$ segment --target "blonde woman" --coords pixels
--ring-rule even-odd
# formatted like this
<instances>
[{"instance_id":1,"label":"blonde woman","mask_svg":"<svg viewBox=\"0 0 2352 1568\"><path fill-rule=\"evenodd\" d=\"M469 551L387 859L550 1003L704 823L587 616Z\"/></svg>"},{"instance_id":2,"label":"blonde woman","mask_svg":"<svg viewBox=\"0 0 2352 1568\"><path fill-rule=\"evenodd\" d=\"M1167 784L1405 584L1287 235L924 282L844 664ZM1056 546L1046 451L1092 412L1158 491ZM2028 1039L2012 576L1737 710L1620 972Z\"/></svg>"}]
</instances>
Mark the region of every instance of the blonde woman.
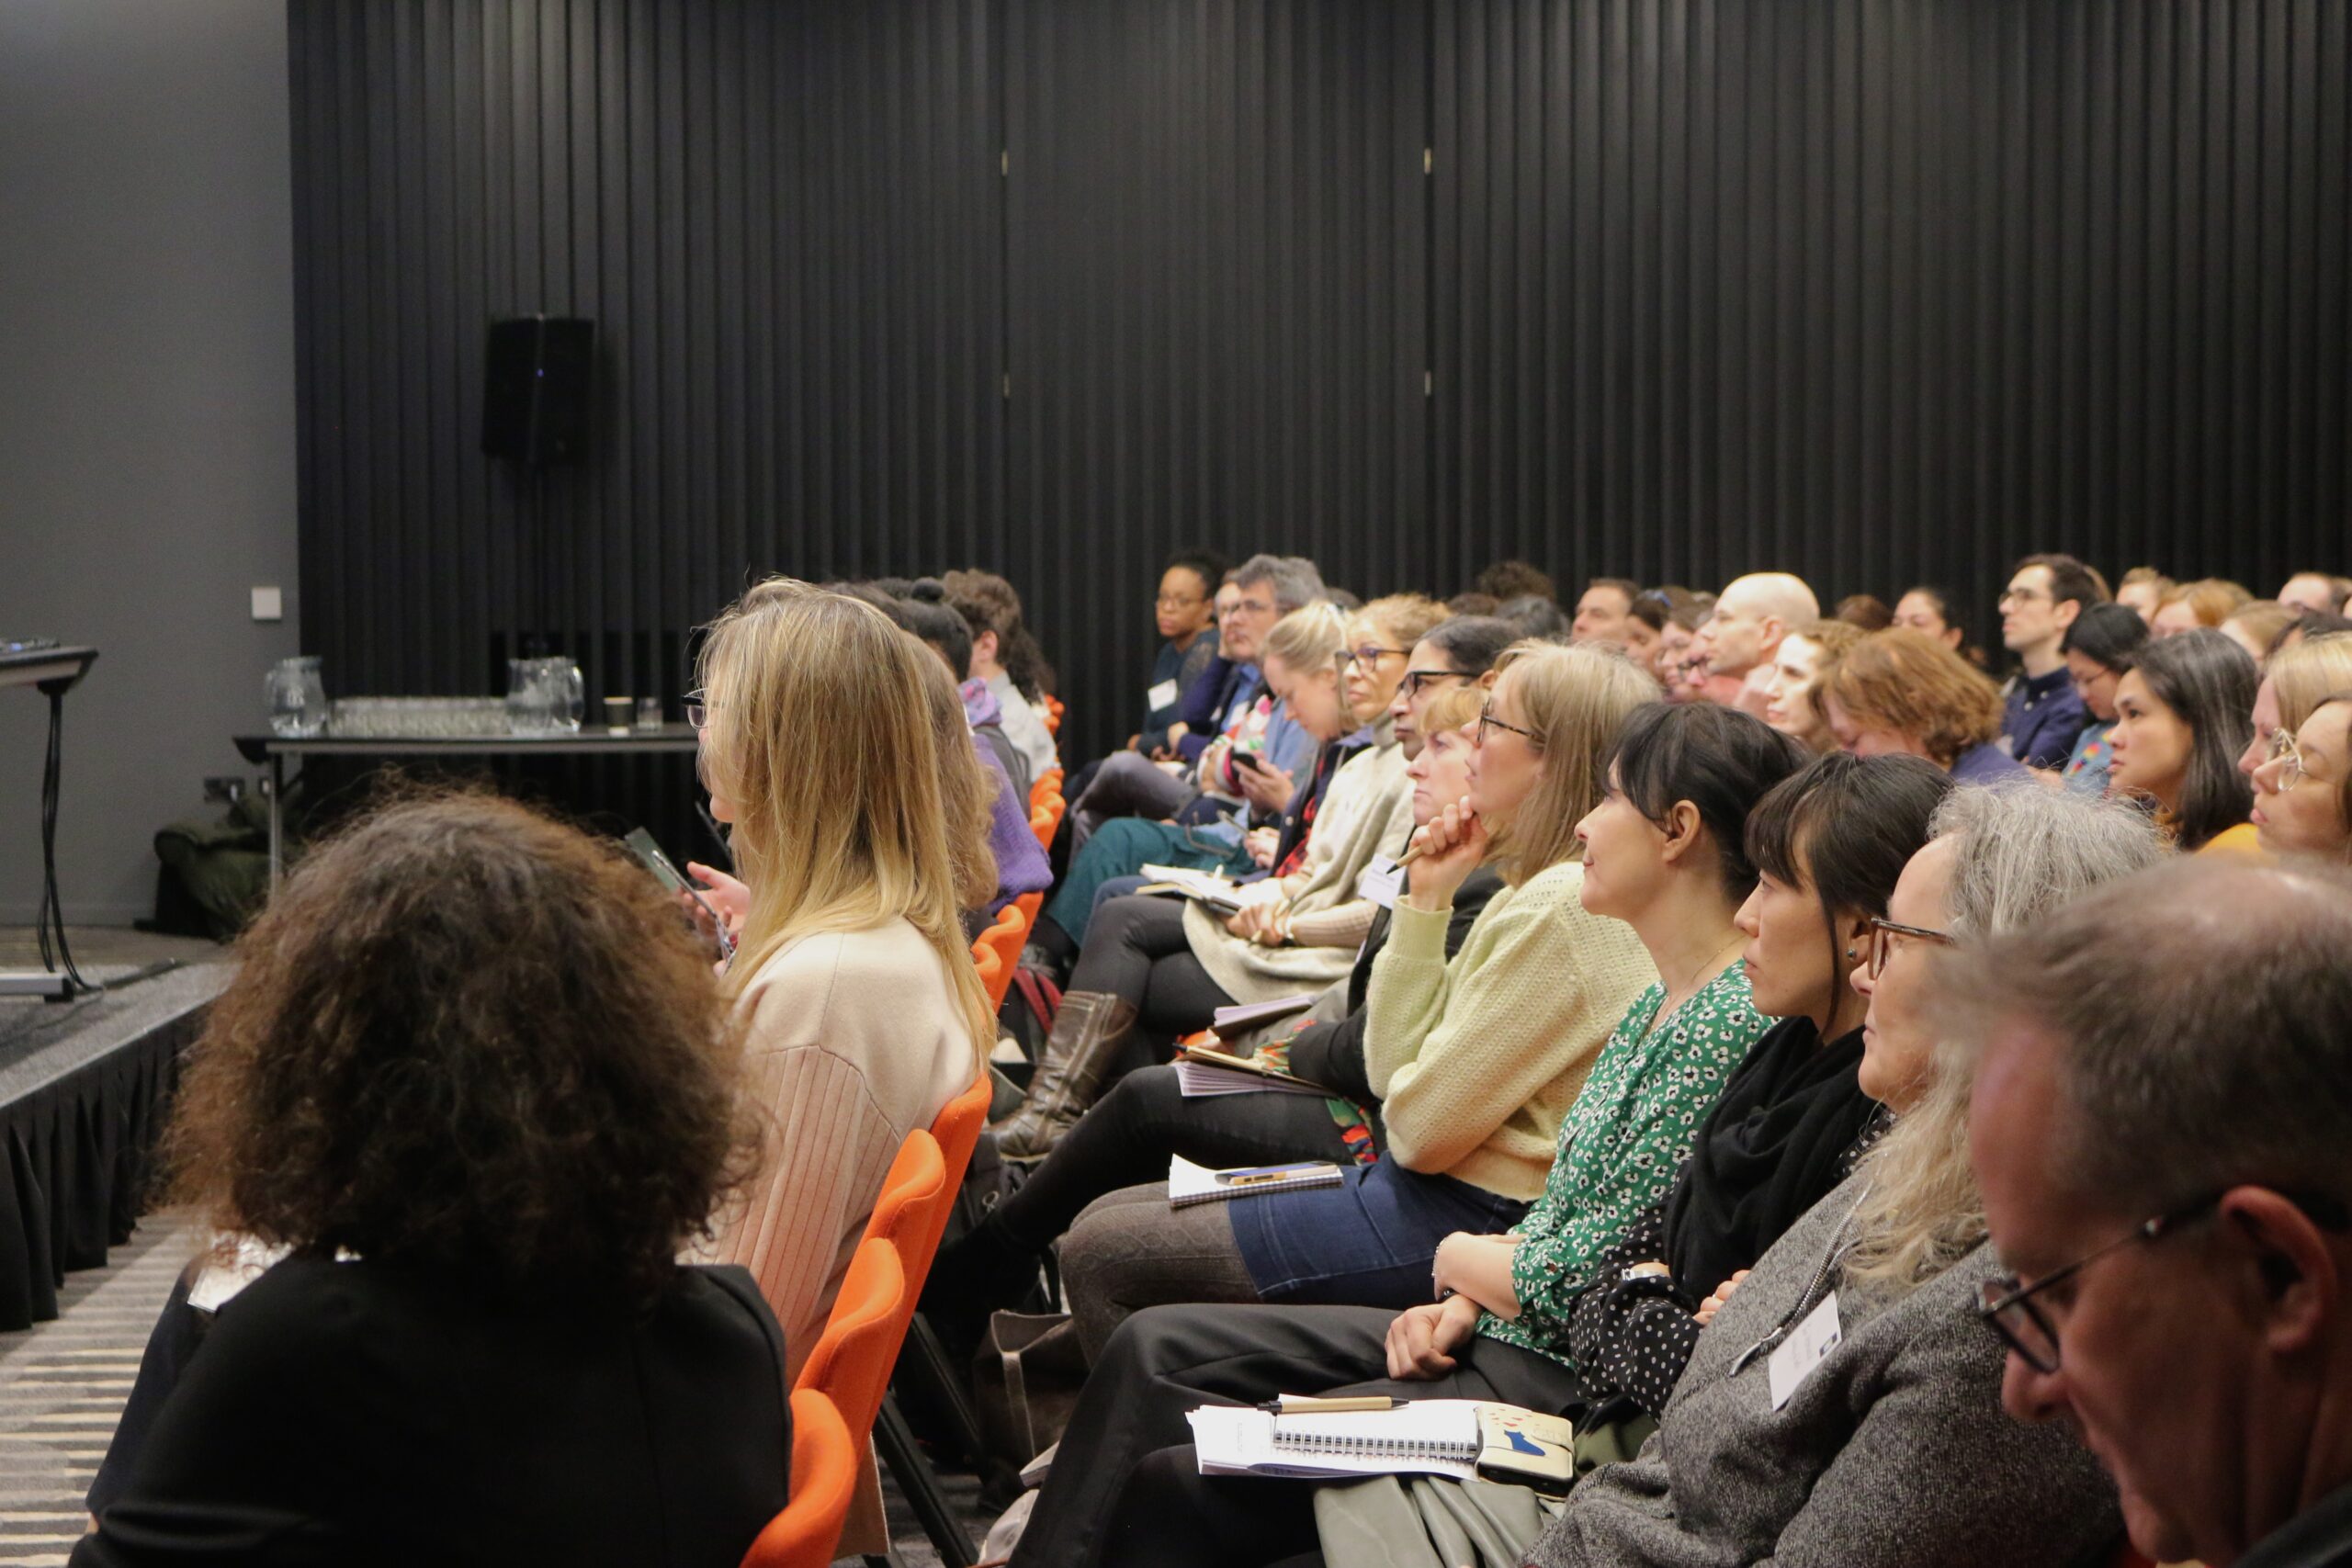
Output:
<instances>
[{"instance_id":1,"label":"blonde woman","mask_svg":"<svg viewBox=\"0 0 2352 1568\"><path fill-rule=\"evenodd\" d=\"M1100 1199L1074 1225L1063 1249L1063 1271L1081 1341L1098 1351L1125 1314L1156 1302L1335 1302L1400 1306L1426 1299L1431 1255L1447 1234L1507 1232L1543 1190L1562 1119L1614 1024L1657 972L1631 928L1584 911L1577 825L1602 796L1606 761L1627 717L1658 694L1655 683L1616 650L1529 642L1511 648L1480 719L1466 801L1446 808L1415 837L1420 849L1368 989L1364 1055L1370 1088L1382 1098L1387 1145L1378 1164L1350 1168L1342 1186L1170 1212L1160 1187L1137 1187ZM1454 890L1488 862L1504 880L1450 962L1444 945Z\"/></svg>"},{"instance_id":2,"label":"blonde woman","mask_svg":"<svg viewBox=\"0 0 2352 1568\"><path fill-rule=\"evenodd\" d=\"M2251 779L2264 763L2287 750L2289 742L2323 702L2335 694L2352 690L2352 633L2306 638L2276 653L2264 667L2252 708L2254 734L2237 759L2238 770Z\"/></svg>"},{"instance_id":3,"label":"blonde woman","mask_svg":"<svg viewBox=\"0 0 2352 1568\"><path fill-rule=\"evenodd\" d=\"M771 1121L763 1164L741 1204L720 1213L711 1256L747 1266L784 1326L792 1373L812 1348L898 1147L974 1081L994 1032L990 1010L962 934L958 910L985 900L995 878L985 845L988 782L960 725L960 705L939 660L870 605L788 579L762 582L712 624L700 658L702 772L717 818L729 822L750 902L723 984L747 1030L746 1092Z\"/></svg>"}]
</instances>

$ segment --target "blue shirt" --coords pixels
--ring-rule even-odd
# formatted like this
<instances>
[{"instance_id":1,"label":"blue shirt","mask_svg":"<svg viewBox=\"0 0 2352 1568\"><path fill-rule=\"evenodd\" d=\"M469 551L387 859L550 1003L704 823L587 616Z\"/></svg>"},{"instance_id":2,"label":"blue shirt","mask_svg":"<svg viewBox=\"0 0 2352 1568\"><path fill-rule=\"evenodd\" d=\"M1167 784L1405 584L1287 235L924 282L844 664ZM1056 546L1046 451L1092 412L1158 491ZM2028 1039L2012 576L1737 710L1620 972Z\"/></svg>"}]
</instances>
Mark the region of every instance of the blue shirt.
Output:
<instances>
[{"instance_id":1,"label":"blue shirt","mask_svg":"<svg viewBox=\"0 0 2352 1568\"><path fill-rule=\"evenodd\" d=\"M2076 739L2091 718L2072 682L2071 674L2064 666L2042 676L2029 678L2021 674L2011 682L2005 696L2002 732L2008 754L2030 768L2060 769L2071 759Z\"/></svg>"}]
</instances>

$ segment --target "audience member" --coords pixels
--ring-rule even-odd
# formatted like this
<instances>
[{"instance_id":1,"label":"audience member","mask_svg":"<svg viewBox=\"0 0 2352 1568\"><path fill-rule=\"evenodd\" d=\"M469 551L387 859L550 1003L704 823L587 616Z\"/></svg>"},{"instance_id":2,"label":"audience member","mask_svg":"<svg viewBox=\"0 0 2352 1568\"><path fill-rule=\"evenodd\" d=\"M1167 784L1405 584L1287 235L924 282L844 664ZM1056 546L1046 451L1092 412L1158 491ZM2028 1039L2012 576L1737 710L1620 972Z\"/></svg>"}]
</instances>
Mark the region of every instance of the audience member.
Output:
<instances>
[{"instance_id":1,"label":"audience member","mask_svg":"<svg viewBox=\"0 0 2352 1568\"><path fill-rule=\"evenodd\" d=\"M2276 855L2313 854L2340 862L2352 861L2352 687L2324 699L2298 728L2252 775L2255 803L2251 815L2262 850Z\"/></svg>"},{"instance_id":2,"label":"audience member","mask_svg":"<svg viewBox=\"0 0 2352 1568\"><path fill-rule=\"evenodd\" d=\"M1174 1155L1214 1168L1311 1159L1368 1163L1385 1141L1363 1062L1364 997L1391 926L1383 908L1339 992L1337 1021L1311 1022L1283 1043L1260 1049L1260 1056L1335 1091L1335 1099L1264 1092L1187 1099L1172 1065L1144 1066L1122 1077L975 1227L942 1251L924 1287L922 1308L954 1349L975 1345L989 1311L1015 1305L1036 1283L1041 1258L1089 1203L1107 1193L1160 1179ZM1466 794L1471 727L1483 705L1484 689L1474 683L1419 692L1413 700L1416 720L1425 717L1430 730L1407 769L1415 825L1424 824ZM1450 959L1501 880L1483 867L1456 895L1444 943Z\"/></svg>"},{"instance_id":3,"label":"audience member","mask_svg":"<svg viewBox=\"0 0 2352 1568\"><path fill-rule=\"evenodd\" d=\"M2090 893L1960 964L1942 1011L1982 1053L1975 1073L1970 1151L2006 1273L1982 1281L1982 1314L2008 1350L2004 1402L2019 1421L2062 1425L2078 1435L2115 1477L2133 1546L2159 1562L2196 1559L2221 1568L2318 1568L2352 1560L2352 1464L2341 1413L2352 1400L2352 1317L2344 1283L2352 1268L2344 1131L2352 1122L2352 886L2340 872L2190 860Z\"/></svg>"},{"instance_id":4,"label":"audience member","mask_svg":"<svg viewBox=\"0 0 2352 1568\"><path fill-rule=\"evenodd\" d=\"M1841 657L1824 667L1815 678L1825 717L1839 746L1858 755L1909 754L1922 757L1949 771L1960 783L1995 784L2028 777L2024 767L1995 743L2001 705L1994 684L1945 645L1918 631L1900 626L1866 636Z\"/></svg>"},{"instance_id":5,"label":"audience member","mask_svg":"<svg viewBox=\"0 0 2352 1568\"><path fill-rule=\"evenodd\" d=\"M2238 764L2254 734L2253 713L2260 674L2245 650L2219 632L2200 627L2176 636L2153 637L2117 685L2118 720L2110 733L2110 789L2150 799L2180 850L2219 849L2242 852L2254 849L2250 784Z\"/></svg>"},{"instance_id":6,"label":"audience member","mask_svg":"<svg viewBox=\"0 0 2352 1568\"><path fill-rule=\"evenodd\" d=\"M1170 1211L1163 1186L1138 1187L1098 1200L1076 1223L1063 1249L1063 1275L1081 1341L1094 1352L1127 1312L1165 1301L1407 1302L1420 1299L1436 1244L1453 1231L1505 1232L1542 1190L1558 1126L1613 1024L1654 974L1631 930L1588 915L1576 899L1582 874L1574 829L1601 796L1604 761L1628 716L1657 694L1654 685L1612 650L1521 643L1506 655L1481 721L1467 803L1442 813L1415 836L1419 850L1367 996L1366 1072L1384 1111L1387 1146L1377 1164L1348 1168L1342 1186ZM1490 857L1504 879L1451 963L1442 956L1453 890Z\"/></svg>"},{"instance_id":7,"label":"audience member","mask_svg":"<svg viewBox=\"0 0 2352 1568\"><path fill-rule=\"evenodd\" d=\"M2269 601L2250 600L2227 615L2220 629L2246 651L2260 669L2281 636L2297 623L2302 612L2298 608Z\"/></svg>"},{"instance_id":8,"label":"audience member","mask_svg":"<svg viewBox=\"0 0 2352 1568\"><path fill-rule=\"evenodd\" d=\"M1569 618L1555 602L1547 597L1522 595L1503 602L1495 612L1496 616L1512 625L1520 637L1545 640L1566 640L1571 634Z\"/></svg>"},{"instance_id":9,"label":"audience member","mask_svg":"<svg viewBox=\"0 0 2352 1568\"><path fill-rule=\"evenodd\" d=\"M2028 557L2018 564L1999 602L2005 648L2019 660L2020 668L2004 691L2000 735L2002 748L2028 768L2050 773L2064 768L2089 716L2075 689L2063 653L2064 634L2084 608L2105 601L2106 595L2092 570L2072 556L2044 553Z\"/></svg>"},{"instance_id":10,"label":"audience member","mask_svg":"<svg viewBox=\"0 0 2352 1568\"><path fill-rule=\"evenodd\" d=\"M1841 620L1806 622L1782 637L1766 689L1765 722L1817 755L1837 748L1815 694L1817 677L1823 665L1841 656L1866 634L1856 625Z\"/></svg>"},{"instance_id":11,"label":"audience member","mask_svg":"<svg viewBox=\"0 0 2352 1568\"><path fill-rule=\"evenodd\" d=\"M90 1568L197 1562L735 1563L784 1500L789 1464L786 1353L775 1317L742 1269L678 1267L676 1250L757 1159L758 1128L732 1090L742 1042L695 944L655 884L616 850L494 797L462 795L396 803L314 847L239 942L240 966L189 1057L165 1144L176 1197L209 1223L283 1257L225 1303L111 1485L73 1561Z\"/></svg>"},{"instance_id":12,"label":"audience member","mask_svg":"<svg viewBox=\"0 0 2352 1568\"><path fill-rule=\"evenodd\" d=\"M1163 570L1155 599L1155 627L1162 641L1152 669L1143 725L1126 748L1151 757L1169 751L1175 739L1170 731L1181 724L1182 694L1202 677L1219 649L1216 595L1227 568L1222 558L1203 551L1186 551L1171 556Z\"/></svg>"},{"instance_id":13,"label":"audience member","mask_svg":"<svg viewBox=\"0 0 2352 1568\"><path fill-rule=\"evenodd\" d=\"M1718 597L1707 628L1708 673L1719 684L1709 695L1760 717L1767 704L1763 690L1782 637L1794 626L1823 618L1814 592L1800 579L1785 572L1747 574L1731 581ZM1740 682L1737 692L1727 689L1734 681Z\"/></svg>"},{"instance_id":14,"label":"audience member","mask_svg":"<svg viewBox=\"0 0 2352 1568\"><path fill-rule=\"evenodd\" d=\"M1510 625L1495 617L1454 615L1430 628L1414 646L1390 710L1397 742L1408 761L1418 755L1423 738L1420 717L1422 708L1436 693L1465 685L1489 690L1495 680L1495 664L1515 639Z\"/></svg>"},{"instance_id":15,"label":"audience member","mask_svg":"<svg viewBox=\"0 0 2352 1568\"><path fill-rule=\"evenodd\" d=\"M1667 588L1643 590L1633 597L1622 630L1623 643L1628 655L1636 665L1656 677L1659 676L1658 656L1673 602Z\"/></svg>"},{"instance_id":16,"label":"audience member","mask_svg":"<svg viewBox=\"0 0 2352 1568\"><path fill-rule=\"evenodd\" d=\"M995 1127L999 1154L1011 1161L1038 1160L1112 1082L1163 1053L1166 1041L1208 1025L1215 1010L1240 1001L1227 987L1280 964L1274 955L1246 964L1221 938L1278 934L1263 919L1319 916L1353 901L1355 881L1384 837L1400 837L1408 800L1394 734L1340 744L1362 726L1342 692L1339 662L1351 629L1335 606L1318 602L1283 618L1265 642L1265 671L1298 725L1318 743L1315 761L1296 790L1284 790L1283 834L1268 861L1274 878L1250 890L1255 903L1223 925L1206 918L1196 931L1183 900L1140 893L1110 898L1091 914L1077 961L1022 1107ZM1359 640L1401 642L1408 633L1378 629L1403 621L1426 622L1425 600L1385 601L1382 615L1358 619ZM1300 949L1283 955L1328 983L1345 969L1345 953ZM1342 915L1338 931L1309 930L1309 937L1361 940L1363 924ZM1394 691L1379 689L1370 716L1383 716Z\"/></svg>"},{"instance_id":17,"label":"audience member","mask_svg":"<svg viewBox=\"0 0 2352 1568\"><path fill-rule=\"evenodd\" d=\"M2132 609L2153 626L2154 617L2164 600L2176 587L2174 581L2149 566L2137 566L2125 572L2116 591L2115 601Z\"/></svg>"},{"instance_id":18,"label":"audience member","mask_svg":"<svg viewBox=\"0 0 2352 1568\"><path fill-rule=\"evenodd\" d=\"M2314 571L2303 571L2293 574L2276 594L2278 602L2293 608L2339 615L2345 612L2348 596L2352 598L2352 580Z\"/></svg>"},{"instance_id":19,"label":"audience member","mask_svg":"<svg viewBox=\"0 0 2352 1568\"><path fill-rule=\"evenodd\" d=\"M1917 630L1939 641L1957 652L1962 651L1966 639L1965 627L1953 613L1954 597L1946 590L1937 586L1924 584L1912 586L1901 595L1894 609L1891 625Z\"/></svg>"},{"instance_id":20,"label":"audience member","mask_svg":"<svg viewBox=\"0 0 2352 1568\"><path fill-rule=\"evenodd\" d=\"M2286 811L2316 826L2320 820L2304 818L2316 807L2310 797L2299 802L2271 801L2276 810L2265 810L2263 766L2295 753L2300 734L2324 703L2335 694L2352 689L2352 637L2337 633L2281 648L2264 668L2252 709L2253 735L2236 764L2255 785L2256 833L2262 848L2281 853L2304 829L2291 826L2273 829L2265 827L2263 818ZM2280 797L2292 786L2281 787L2286 778L2335 777L2332 750L2324 744L2333 730L2333 720L2322 727L2322 750L2308 771L2301 766L2271 770L2269 795Z\"/></svg>"},{"instance_id":21,"label":"audience member","mask_svg":"<svg viewBox=\"0 0 2352 1568\"><path fill-rule=\"evenodd\" d=\"M1685 591L1684 597L1672 603L1656 659L1656 672L1669 702L1703 700L1709 658L1702 638L1713 618L1713 595Z\"/></svg>"},{"instance_id":22,"label":"audience member","mask_svg":"<svg viewBox=\"0 0 2352 1568\"><path fill-rule=\"evenodd\" d=\"M784 1325L794 1371L816 1339L898 1146L973 1082L995 1032L957 911L985 902L996 880L986 850L988 782L972 750L940 744L926 688L949 679L936 660L870 606L781 578L758 584L711 625L698 661L707 714L699 762L716 818L734 825L731 843L751 902L724 985L748 1033L743 1092L777 1130L746 1199L721 1217L711 1256L747 1265Z\"/></svg>"},{"instance_id":23,"label":"audience member","mask_svg":"<svg viewBox=\"0 0 2352 1568\"><path fill-rule=\"evenodd\" d=\"M1571 629L1573 636L1581 640L1612 643L1635 653L1636 662L1640 662L1639 654L1631 647L1634 634L1633 610L1643 591L1638 584L1626 578L1592 578L1577 604Z\"/></svg>"},{"instance_id":24,"label":"audience member","mask_svg":"<svg viewBox=\"0 0 2352 1568\"><path fill-rule=\"evenodd\" d=\"M1556 601L1556 590L1553 577L1523 560L1509 559L1491 564L1482 570L1472 585L1472 591L1491 596L1499 604L1517 598L1530 596Z\"/></svg>"},{"instance_id":25,"label":"audience member","mask_svg":"<svg viewBox=\"0 0 2352 1568\"><path fill-rule=\"evenodd\" d=\"M968 678L983 686L998 705L1005 732L1026 760L1031 780L1060 765L1056 741L1043 721L1045 664L1041 654L1023 624L1018 596L1001 577L976 571L955 571L946 574L947 604L964 618L972 636L973 649Z\"/></svg>"},{"instance_id":26,"label":"audience member","mask_svg":"<svg viewBox=\"0 0 2352 1568\"><path fill-rule=\"evenodd\" d=\"M1847 597L1838 603L1832 619L1854 626L1864 633L1885 629L1894 623L1894 612L1880 599L1870 593L1858 593Z\"/></svg>"},{"instance_id":27,"label":"audience member","mask_svg":"<svg viewBox=\"0 0 2352 1568\"><path fill-rule=\"evenodd\" d=\"M1476 591L1466 591L1453 596L1446 602L1450 613L1456 616L1493 616L1498 613L1501 601L1492 594Z\"/></svg>"},{"instance_id":28,"label":"audience member","mask_svg":"<svg viewBox=\"0 0 2352 1568\"><path fill-rule=\"evenodd\" d=\"M2109 739L2117 718L2116 691L2122 675L2132 668L2150 637L2146 622L2128 605L2111 604L2087 605L2068 628L2062 646L2069 675L2089 717L2060 776L2070 786L2097 796L2108 789L2111 756Z\"/></svg>"},{"instance_id":29,"label":"audience member","mask_svg":"<svg viewBox=\"0 0 2352 1568\"><path fill-rule=\"evenodd\" d=\"M2160 640L2199 628L2218 629L2232 613L2251 600L2251 594L2239 584L2224 580L2209 578L2177 585L2165 594L2152 621L2152 633Z\"/></svg>"},{"instance_id":30,"label":"audience member","mask_svg":"<svg viewBox=\"0 0 2352 1568\"><path fill-rule=\"evenodd\" d=\"M2274 638L2268 653L2274 657L2279 652L2306 641L2352 632L2352 619L2341 615L2334 615L2306 610L2302 612Z\"/></svg>"}]
</instances>

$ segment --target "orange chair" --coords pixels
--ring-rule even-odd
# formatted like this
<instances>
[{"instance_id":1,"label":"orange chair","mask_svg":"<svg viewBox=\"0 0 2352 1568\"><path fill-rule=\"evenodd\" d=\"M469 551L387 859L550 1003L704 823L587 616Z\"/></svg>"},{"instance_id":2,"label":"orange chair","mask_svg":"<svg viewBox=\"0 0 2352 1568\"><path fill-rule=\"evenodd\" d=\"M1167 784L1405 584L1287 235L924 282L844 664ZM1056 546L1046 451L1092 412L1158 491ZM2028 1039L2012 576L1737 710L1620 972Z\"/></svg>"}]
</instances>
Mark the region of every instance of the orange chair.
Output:
<instances>
[{"instance_id":1,"label":"orange chair","mask_svg":"<svg viewBox=\"0 0 2352 1568\"><path fill-rule=\"evenodd\" d=\"M1009 906L1001 911L995 922L977 938L972 949L992 1010L1001 1008L1020 961L1020 954L1028 926L1017 907Z\"/></svg>"},{"instance_id":2,"label":"orange chair","mask_svg":"<svg viewBox=\"0 0 2352 1568\"><path fill-rule=\"evenodd\" d=\"M799 1389L791 1394L792 1439L789 1492L786 1506L760 1532L742 1560L741 1568L825 1568L831 1562L854 1490L859 1464L859 1449L841 1414L831 1399L814 1389Z\"/></svg>"},{"instance_id":3,"label":"orange chair","mask_svg":"<svg viewBox=\"0 0 2352 1568\"><path fill-rule=\"evenodd\" d=\"M1042 804L1032 809L1031 827L1041 846L1050 853L1053 840L1067 809L1067 802L1057 793L1046 796Z\"/></svg>"},{"instance_id":4,"label":"orange chair","mask_svg":"<svg viewBox=\"0 0 2352 1568\"><path fill-rule=\"evenodd\" d=\"M942 1153L946 1197L934 1213L920 1265L910 1270L918 1292L926 1276L932 1257L942 1240L952 1211L954 1196L960 1189L971 1157L986 1122L992 1096L992 1082L985 1072L964 1093L949 1103L933 1122L931 1132Z\"/></svg>"},{"instance_id":5,"label":"orange chair","mask_svg":"<svg viewBox=\"0 0 2352 1568\"><path fill-rule=\"evenodd\" d=\"M1058 767L1046 770L1034 781L1030 793L1030 803L1034 810L1043 806L1048 797L1059 797L1063 793L1064 771Z\"/></svg>"},{"instance_id":6,"label":"orange chair","mask_svg":"<svg viewBox=\"0 0 2352 1568\"><path fill-rule=\"evenodd\" d=\"M814 1390L824 1393L838 1407L847 1428L855 1435L870 1431L880 1410L891 1371L913 1304L897 1247L887 1237L872 1236L859 1243L825 1326L796 1382L796 1390Z\"/></svg>"},{"instance_id":7,"label":"orange chair","mask_svg":"<svg viewBox=\"0 0 2352 1568\"><path fill-rule=\"evenodd\" d=\"M1044 701L1045 711L1041 720L1050 735L1057 735L1066 710L1065 705L1059 699L1050 694L1046 694Z\"/></svg>"},{"instance_id":8,"label":"orange chair","mask_svg":"<svg viewBox=\"0 0 2352 1568\"><path fill-rule=\"evenodd\" d=\"M1014 907L1022 912L1024 919L1024 942L1026 939L1026 932L1034 931L1042 910L1044 896L1041 891L1023 895L1014 900Z\"/></svg>"},{"instance_id":9,"label":"orange chair","mask_svg":"<svg viewBox=\"0 0 2352 1568\"><path fill-rule=\"evenodd\" d=\"M1003 961L992 947L977 944L973 950L973 958L992 1010L1001 1006L1004 994L1011 985L1011 975Z\"/></svg>"}]
</instances>

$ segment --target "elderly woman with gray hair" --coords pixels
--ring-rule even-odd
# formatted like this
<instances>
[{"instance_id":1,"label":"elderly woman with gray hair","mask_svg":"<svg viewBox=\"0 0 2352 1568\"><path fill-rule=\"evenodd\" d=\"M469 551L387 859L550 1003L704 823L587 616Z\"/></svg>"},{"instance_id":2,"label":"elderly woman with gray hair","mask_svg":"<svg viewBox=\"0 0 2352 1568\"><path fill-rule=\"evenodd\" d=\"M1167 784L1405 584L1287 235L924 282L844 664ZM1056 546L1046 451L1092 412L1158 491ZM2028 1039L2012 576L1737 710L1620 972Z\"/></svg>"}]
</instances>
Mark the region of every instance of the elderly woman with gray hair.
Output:
<instances>
[{"instance_id":1,"label":"elderly woman with gray hair","mask_svg":"<svg viewBox=\"0 0 2352 1568\"><path fill-rule=\"evenodd\" d=\"M1980 1283L1997 1271L1966 1155L1969 1069L1939 1049L1930 1000L1938 952L2026 927L2085 890L2157 864L2164 849L2144 816L2127 806L2056 792L1962 788L1939 808L1932 840L1908 863L1852 982L1868 1001L1861 1086L1894 1112L1894 1125L1849 1178L1797 1222L1744 1276L1725 1281L1704 1304L1687 1365L1639 1457L1591 1472L1562 1504L1484 1483L1384 1480L1317 1499L1327 1560L1404 1568L1462 1561L1706 1568L1760 1562L1866 1568L1966 1568L1991 1562L2068 1562L2093 1560L2120 1531L2113 1488L2095 1462L2053 1429L2010 1425L2000 1411L2001 1348L1974 1313Z\"/></svg>"}]
</instances>

